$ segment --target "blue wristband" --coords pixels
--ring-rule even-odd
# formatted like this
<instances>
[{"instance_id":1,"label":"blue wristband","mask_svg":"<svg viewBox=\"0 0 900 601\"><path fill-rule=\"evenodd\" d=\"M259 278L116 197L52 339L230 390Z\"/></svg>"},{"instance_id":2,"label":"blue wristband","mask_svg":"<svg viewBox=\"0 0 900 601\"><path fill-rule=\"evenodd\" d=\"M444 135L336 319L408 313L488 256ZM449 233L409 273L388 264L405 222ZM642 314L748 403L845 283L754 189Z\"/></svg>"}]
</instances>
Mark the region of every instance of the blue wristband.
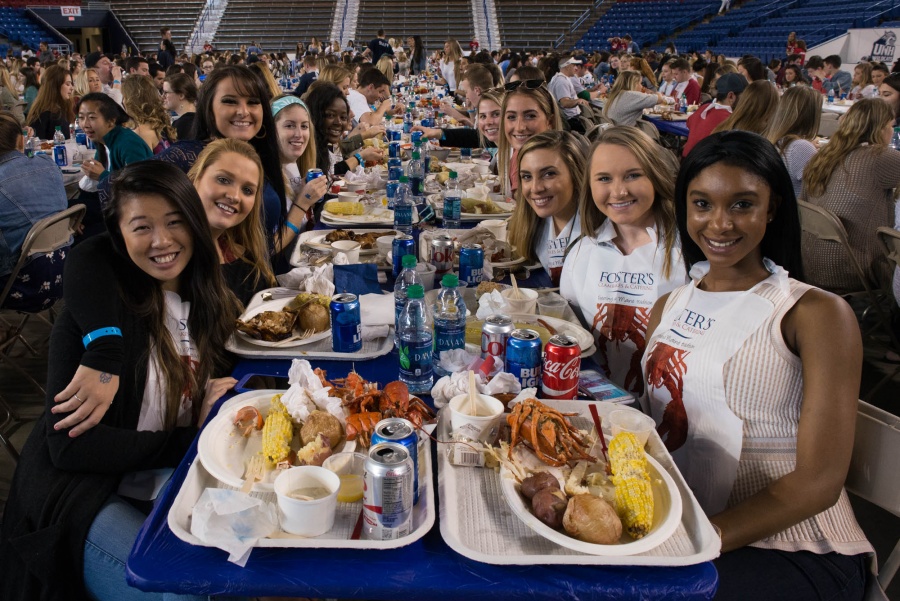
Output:
<instances>
[{"instance_id":1,"label":"blue wristband","mask_svg":"<svg viewBox=\"0 0 900 601\"><path fill-rule=\"evenodd\" d=\"M108 327L104 328L100 328L89 333L83 337L83 344L86 350L90 343L100 338L107 336L115 336L122 337L122 333L120 329L116 327Z\"/></svg>"},{"instance_id":2,"label":"blue wristband","mask_svg":"<svg viewBox=\"0 0 900 601\"><path fill-rule=\"evenodd\" d=\"M300 235L301 233L298 227L288 221L285 221L285 226L287 227L297 235Z\"/></svg>"}]
</instances>

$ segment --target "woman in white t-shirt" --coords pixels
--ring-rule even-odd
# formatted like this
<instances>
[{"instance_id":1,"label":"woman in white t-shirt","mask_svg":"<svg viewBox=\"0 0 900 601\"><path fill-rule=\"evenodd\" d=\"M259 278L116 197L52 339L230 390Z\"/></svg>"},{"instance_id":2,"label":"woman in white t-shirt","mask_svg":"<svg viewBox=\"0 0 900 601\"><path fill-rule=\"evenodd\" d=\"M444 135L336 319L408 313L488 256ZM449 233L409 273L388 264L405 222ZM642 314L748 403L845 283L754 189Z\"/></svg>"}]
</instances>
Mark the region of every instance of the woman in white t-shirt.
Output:
<instances>
[{"instance_id":1,"label":"woman in white t-shirt","mask_svg":"<svg viewBox=\"0 0 900 601\"><path fill-rule=\"evenodd\" d=\"M517 203L508 226L508 240L530 264L538 260L549 275L554 286L558 285L567 246L581 234L578 200L582 196L587 145L581 137L569 132L552 130L534 136L524 143L518 154L518 179Z\"/></svg>"},{"instance_id":2,"label":"woman in white t-shirt","mask_svg":"<svg viewBox=\"0 0 900 601\"><path fill-rule=\"evenodd\" d=\"M645 348L646 330L651 308L659 296L686 282L686 274L677 245L676 227L672 202L676 167L673 155L663 151L643 132L634 127L618 126L606 130L594 144L587 169L590 198L581 204L582 238L572 244L565 258L560 293L567 298L581 321L591 330L597 342L598 362L613 382L639 396L643 390L640 363Z\"/></svg>"}]
</instances>

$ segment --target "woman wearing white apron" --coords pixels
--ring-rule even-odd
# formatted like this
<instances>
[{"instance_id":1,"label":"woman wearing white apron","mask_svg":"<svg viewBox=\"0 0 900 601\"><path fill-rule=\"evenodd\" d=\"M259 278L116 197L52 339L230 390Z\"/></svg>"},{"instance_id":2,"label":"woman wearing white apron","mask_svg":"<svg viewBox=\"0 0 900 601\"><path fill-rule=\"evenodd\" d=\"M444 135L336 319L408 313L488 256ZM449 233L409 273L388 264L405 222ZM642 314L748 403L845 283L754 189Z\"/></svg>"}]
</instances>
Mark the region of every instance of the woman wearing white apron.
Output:
<instances>
[{"instance_id":1,"label":"woman wearing white apron","mask_svg":"<svg viewBox=\"0 0 900 601\"><path fill-rule=\"evenodd\" d=\"M519 197L508 227L508 240L529 263L538 260L549 275L553 286L559 285L566 249L581 233L578 201L582 196L585 179L584 174L587 145L581 137L566 131L549 131L534 136L524 143L518 154Z\"/></svg>"},{"instance_id":2,"label":"woman wearing white apron","mask_svg":"<svg viewBox=\"0 0 900 601\"><path fill-rule=\"evenodd\" d=\"M721 534L723 555L715 561L720 580L717 599L862 599L866 576L866 555L873 550L858 526L843 486L852 450L861 370L861 339L854 313L841 298L802 283L799 216L790 177L774 147L761 136L734 130L711 136L699 143L682 165L675 191L676 213L682 249L693 282L659 299L652 311L644 370L649 405L659 432L699 501Z\"/></svg>"},{"instance_id":3,"label":"woman wearing white apron","mask_svg":"<svg viewBox=\"0 0 900 601\"><path fill-rule=\"evenodd\" d=\"M664 152L645 134L634 127L618 126L606 130L596 142L590 154L588 177L592 202L587 200L581 204L580 211L583 232L588 232L573 244L566 255L559 291L569 301L582 323L591 330L598 348L597 360L612 382L640 396L642 392L641 361L645 347L646 329L651 309L659 296L688 281L678 246L673 204L674 182L677 170L673 155Z\"/></svg>"}]
</instances>

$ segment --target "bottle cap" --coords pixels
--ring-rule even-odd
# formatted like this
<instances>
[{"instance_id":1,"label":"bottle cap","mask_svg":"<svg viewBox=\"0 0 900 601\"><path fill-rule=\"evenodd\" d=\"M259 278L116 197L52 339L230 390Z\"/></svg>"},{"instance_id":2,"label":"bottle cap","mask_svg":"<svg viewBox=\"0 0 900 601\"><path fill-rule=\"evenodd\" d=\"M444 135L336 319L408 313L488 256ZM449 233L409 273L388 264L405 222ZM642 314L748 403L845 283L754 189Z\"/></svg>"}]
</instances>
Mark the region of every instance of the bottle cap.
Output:
<instances>
[{"instance_id":1,"label":"bottle cap","mask_svg":"<svg viewBox=\"0 0 900 601\"><path fill-rule=\"evenodd\" d=\"M401 184L402 183L408 183L408 177L405 175L401 175L399 180Z\"/></svg>"},{"instance_id":2,"label":"bottle cap","mask_svg":"<svg viewBox=\"0 0 900 601\"><path fill-rule=\"evenodd\" d=\"M410 254L404 255L401 259L401 263L403 268L415 268L417 265L417 259L415 255Z\"/></svg>"},{"instance_id":3,"label":"bottle cap","mask_svg":"<svg viewBox=\"0 0 900 601\"><path fill-rule=\"evenodd\" d=\"M61 131L61 126L55 126L55 130L57 131Z\"/></svg>"},{"instance_id":4,"label":"bottle cap","mask_svg":"<svg viewBox=\"0 0 900 601\"><path fill-rule=\"evenodd\" d=\"M446 287L455 287L459 285L459 280L457 275L448 273L444 275L441 281L442 285Z\"/></svg>"},{"instance_id":5,"label":"bottle cap","mask_svg":"<svg viewBox=\"0 0 900 601\"><path fill-rule=\"evenodd\" d=\"M424 298L424 292L423 285L415 284L410 286L407 290L407 298L412 299ZM410 256L409 254L405 256Z\"/></svg>"},{"instance_id":6,"label":"bottle cap","mask_svg":"<svg viewBox=\"0 0 900 601\"><path fill-rule=\"evenodd\" d=\"M450 171L449 176L452 179L456 179L458 176L457 172L455 171Z\"/></svg>"},{"instance_id":7,"label":"bottle cap","mask_svg":"<svg viewBox=\"0 0 900 601\"><path fill-rule=\"evenodd\" d=\"M412 156L413 160L419 160L421 156L420 152L418 150L414 150L412 153Z\"/></svg>"}]
</instances>

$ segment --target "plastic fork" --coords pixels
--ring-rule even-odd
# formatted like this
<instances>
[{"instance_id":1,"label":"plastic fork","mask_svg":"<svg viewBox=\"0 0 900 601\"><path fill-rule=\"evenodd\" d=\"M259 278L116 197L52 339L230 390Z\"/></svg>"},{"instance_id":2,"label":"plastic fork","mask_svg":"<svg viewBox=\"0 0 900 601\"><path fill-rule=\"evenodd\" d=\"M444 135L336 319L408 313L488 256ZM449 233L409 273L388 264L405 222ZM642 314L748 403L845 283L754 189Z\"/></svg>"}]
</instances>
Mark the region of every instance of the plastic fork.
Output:
<instances>
[{"instance_id":1,"label":"plastic fork","mask_svg":"<svg viewBox=\"0 0 900 601\"><path fill-rule=\"evenodd\" d=\"M265 460L261 454L254 454L247 463L244 476L245 480L240 491L248 495L254 485L263 478L265 471Z\"/></svg>"}]
</instances>

